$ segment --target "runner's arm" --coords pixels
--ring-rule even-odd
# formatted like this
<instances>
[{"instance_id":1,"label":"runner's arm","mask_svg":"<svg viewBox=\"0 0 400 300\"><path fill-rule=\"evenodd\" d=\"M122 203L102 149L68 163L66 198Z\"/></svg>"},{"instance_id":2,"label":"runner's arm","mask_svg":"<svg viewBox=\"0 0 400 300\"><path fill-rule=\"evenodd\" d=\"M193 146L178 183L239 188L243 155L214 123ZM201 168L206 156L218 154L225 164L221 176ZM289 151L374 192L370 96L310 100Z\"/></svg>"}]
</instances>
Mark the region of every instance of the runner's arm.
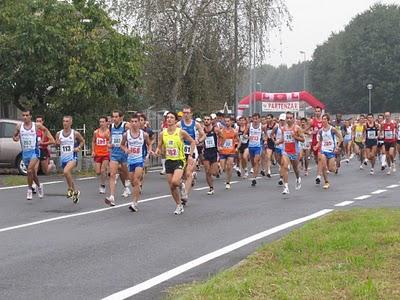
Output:
<instances>
[{"instance_id":1,"label":"runner's arm","mask_svg":"<svg viewBox=\"0 0 400 300\"><path fill-rule=\"evenodd\" d=\"M13 141L18 142L20 138L20 128L21 124L17 124L13 137Z\"/></svg>"},{"instance_id":2,"label":"runner's arm","mask_svg":"<svg viewBox=\"0 0 400 300\"><path fill-rule=\"evenodd\" d=\"M124 133L121 141L120 147L122 150L123 151L127 154L128 154L129 150L126 144L127 144L127 135L128 134Z\"/></svg>"},{"instance_id":3,"label":"runner's arm","mask_svg":"<svg viewBox=\"0 0 400 300\"><path fill-rule=\"evenodd\" d=\"M97 131L96 129L93 133L92 142L92 149L91 147L92 151L92 155L94 158L95 154L94 149L95 149L96 141L96 137Z\"/></svg>"},{"instance_id":4,"label":"runner's arm","mask_svg":"<svg viewBox=\"0 0 400 300\"><path fill-rule=\"evenodd\" d=\"M197 129L199 134L198 138L198 142L200 143L204 141L206 138L205 132L204 131L201 125L197 122L196 123L196 129Z\"/></svg>"},{"instance_id":5,"label":"runner's arm","mask_svg":"<svg viewBox=\"0 0 400 300\"><path fill-rule=\"evenodd\" d=\"M160 156L158 155L162 155L161 154L163 143L163 131L161 131L161 133L159 135L158 141L158 145L156 150L155 155Z\"/></svg>"},{"instance_id":6,"label":"runner's arm","mask_svg":"<svg viewBox=\"0 0 400 300\"><path fill-rule=\"evenodd\" d=\"M78 152L83 148L84 144L84 142L85 142L83 137L82 136L79 132L75 131L75 138L79 143L78 148L77 146L74 150L74 152Z\"/></svg>"},{"instance_id":7,"label":"runner's arm","mask_svg":"<svg viewBox=\"0 0 400 300\"><path fill-rule=\"evenodd\" d=\"M151 138L150 138L149 134L145 132L144 135L145 142L148 150L148 154L150 155L154 155L154 152L152 148L153 143Z\"/></svg>"},{"instance_id":8,"label":"runner's arm","mask_svg":"<svg viewBox=\"0 0 400 300\"><path fill-rule=\"evenodd\" d=\"M301 128L299 127L298 126L296 133L297 134L293 137L298 141L304 143L305 141L304 134Z\"/></svg>"},{"instance_id":9,"label":"runner's arm","mask_svg":"<svg viewBox=\"0 0 400 300\"><path fill-rule=\"evenodd\" d=\"M195 150L196 146L196 144L193 138L184 130L180 130L181 138L186 141L189 142L190 142L190 149L189 158L192 158L194 150Z\"/></svg>"}]
</instances>

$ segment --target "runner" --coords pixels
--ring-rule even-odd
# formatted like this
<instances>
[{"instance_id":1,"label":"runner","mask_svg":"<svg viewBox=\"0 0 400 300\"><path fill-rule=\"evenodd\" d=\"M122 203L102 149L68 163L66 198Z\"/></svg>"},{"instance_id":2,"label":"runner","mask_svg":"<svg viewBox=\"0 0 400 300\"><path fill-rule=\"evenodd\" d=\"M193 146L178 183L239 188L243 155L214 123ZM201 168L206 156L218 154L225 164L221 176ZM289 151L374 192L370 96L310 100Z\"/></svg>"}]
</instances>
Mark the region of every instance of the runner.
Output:
<instances>
[{"instance_id":1,"label":"runner","mask_svg":"<svg viewBox=\"0 0 400 300\"><path fill-rule=\"evenodd\" d=\"M299 142L304 142L304 137L300 127L294 123L294 114L291 112L286 112L286 126L283 127L282 132L282 137L278 144L282 144L283 146L282 158L281 173L283 180L284 190L283 188L282 194L289 194L288 176L289 174L289 164L291 164L296 177L296 185L295 187L298 191L301 187L301 179L298 167L299 159Z\"/></svg>"},{"instance_id":2,"label":"runner","mask_svg":"<svg viewBox=\"0 0 400 300\"><path fill-rule=\"evenodd\" d=\"M400 115L397 120L397 126L398 124L397 133L397 147L398 157L400 157Z\"/></svg>"},{"instance_id":3,"label":"runner","mask_svg":"<svg viewBox=\"0 0 400 300\"><path fill-rule=\"evenodd\" d=\"M272 137L274 141L275 145L275 158L278 164L280 173L280 178L278 182L278 185L283 185L283 178L281 173L282 167L282 157L283 147L284 147L283 143L278 143L279 140L280 142L283 138L283 134L282 133L284 128L286 124L286 115L287 114L283 113L279 115L279 122L274 128L272 132Z\"/></svg>"},{"instance_id":4,"label":"runner","mask_svg":"<svg viewBox=\"0 0 400 300\"><path fill-rule=\"evenodd\" d=\"M345 151L346 163L350 163L349 162L352 157L352 139L353 141L352 135L353 129L352 131L352 126L350 120L346 120L345 122L344 131L345 133L343 143Z\"/></svg>"},{"instance_id":5,"label":"runner","mask_svg":"<svg viewBox=\"0 0 400 300\"><path fill-rule=\"evenodd\" d=\"M176 204L176 208L174 212L175 215L179 215L184 212L184 208L182 204L178 188L180 187L185 163L184 141L190 142L190 152L188 156L188 162L193 164L193 153L196 146L195 142L188 133L176 126L177 120L177 115L171 111L166 114L168 128L164 129L160 135L156 155L161 155L163 147L165 148L166 158L165 164L168 183L169 185L171 194Z\"/></svg>"},{"instance_id":6,"label":"runner","mask_svg":"<svg viewBox=\"0 0 400 300\"><path fill-rule=\"evenodd\" d=\"M260 116L257 112L252 115L252 122L249 128L249 142L248 146L250 159L253 171L253 177L252 181L251 186L255 187L257 183L256 179L260 171L261 155L263 142L262 141L263 137L263 133L262 126L260 122Z\"/></svg>"},{"instance_id":7,"label":"runner","mask_svg":"<svg viewBox=\"0 0 400 300\"><path fill-rule=\"evenodd\" d=\"M28 186L27 191L27 200L32 200L33 196L32 185L34 181L36 183L38 196L41 199L44 195L44 191L43 184L40 184L37 174L40 156L40 150L38 133L39 129L42 133L42 137L46 137L49 143L54 144L54 139L47 128L40 123L32 122L31 110L26 110L22 112L23 122L17 125L12 139L16 142L20 141L22 152L22 158L27 170L27 182Z\"/></svg>"},{"instance_id":8,"label":"runner","mask_svg":"<svg viewBox=\"0 0 400 300\"><path fill-rule=\"evenodd\" d=\"M192 186L193 181L195 176L196 162L198 158L197 145L205 140L205 135L203 129L200 124L193 119L193 115L192 110L190 106L184 106L182 110L183 114L183 117L181 121L177 123L177 126L181 128L190 135L193 140L195 140L196 148L191 152L191 142L186 140L184 142L184 150L187 163L185 166L184 175L183 177L185 181L181 186L181 197L183 205L186 205ZM187 160L190 152L193 156L193 160ZM198 137L196 140L196 129L198 132Z\"/></svg>"},{"instance_id":9,"label":"runner","mask_svg":"<svg viewBox=\"0 0 400 300\"><path fill-rule=\"evenodd\" d=\"M331 173L336 171L336 156L338 149L337 145L342 141L342 137L340 132L334 127L329 124L330 118L329 114L324 114L322 118L322 123L323 127L319 130L318 137L318 143L314 147L313 151L320 149L319 156L319 167L322 171L324 179L324 183L323 188L328 189L330 185L328 178L328 169Z\"/></svg>"},{"instance_id":10,"label":"runner","mask_svg":"<svg viewBox=\"0 0 400 300\"><path fill-rule=\"evenodd\" d=\"M127 181L129 176L127 166L127 157L126 153L122 150L120 146L122 139L123 135L129 127L127 123L123 121L123 113L118 110L114 110L112 113L113 122L110 128L110 140L108 146L111 149L110 154L110 176L109 180L110 194L109 196L105 198L105 203L110 206L115 206L115 194L117 178L117 173L119 172L121 182L124 188L122 196L126 198L130 195L130 190Z\"/></svg>"},{"instance_id":11,"label":"runner","mask_svg":"<svg viewBox=\"0 0 400 300\"><path fill-rule=\"evenodd\" d=\"M39 166L44 175L48 175L50 171L49 165L50 157L50 153L48 147L48 146L53 145L55 141L53 137L51 136L50 131L47 131L47 135L42 129L38 129L37 132L40 154L39 161L40 159L40 166L38 163L36 173L38 173L39 168ZM36 123L44 126L44 117L42 116L37 116L36 119ZM50 140L50 136L52 137Z\"/></svg>"},{"instance_id":12,"label":"runner","mask_svg":"<svg viewBox=\"0 0 400 300\"><path fill-rule=\"evenodd\" d=\"M72 116L63 116L63 130L57 132L56 139L56 143L60 148L60 163L63 170L63 174L66 180L67 186L67 198L72 198L73 203L77 204L79 201L80 191L74 188L75 186L72 175L72 171L77 165L77 158L78 152L82 149L84 144L84 140L80 133L73 129L72 128L72 124L73 120Z\"/></svg>"},{"instance_id":13,"label":"runner","mask_svg":"<svg viewBox=\"0 0 400 300\"><path fill-rule=\"evenodd\" d=\"M103 116L99 118L99 128L94 131L92 141L92 156L94 160L95 166L95 172L99 179L99 194L106 194L106 187L107 171L109 166L110 156L109 150L108 146L110 138L110 131L107 125L107 117Z\"/></svg>"},{"instance_id":14,"label":"runner","mask_svg":"<svg viewBox=\"0 0 400 300\"><path fill-rule=\"evenodd\" d=\"M134 114L130 119L130 129L125 132L122 139L121 144L121 148L127 155L127 159L129 175L130 181L133 188L132 203L128 208L133 212L138 212L138 204L140 196L141 191L141 187L144 169L145 156L143 152L148 150L149 154L153 154L150 145L151 144L150 139L148 133L144 132L140 127L140 114Z\"/></svg>"},{"instance_id":15,"label":"runner","mask_svg":"<svg viewBox=\"0 0 400 300\"><path fill-rule=\"evenodd\" d=\"M365 134L366 138L365 144L366 148L366 158L370 161L371 165L371 167L370 174L373 175L374 173L375 162L376 158L378 139L379 126L380 125L375 122L373 114L368 114L367 117L367 121L365 130L366 130Z\"/></svg>"},{"instance_id":16,"label":"runner","mask_svg":"<svg viewBox=\"0 0 400 300\"><path fill-rule=\"evenodd\" d=\"M160 123L160 128L163 130L167 128L168 128L167 121L167 117L168 111L165 111L163 115L163 120L161 124ZM162 153L161 159L162 169L160 173L160 175L164 175L166 174L165 165L165 161L166 161L165 157L165 153Z\"/></svg>"},{"instance_id":17,"label":"runner","mask_svg":"<svg viewBox=\"0 0 400 300\"><path fill-rule=\"evenodd\" d=\"M364 122L365 122L365 117L364 115L360 115L358 121L353 128L353 135L352 133L353 138L355 154L359 155L360 161L360 169L363 169L363 164L367 165L368 160L366 158L364 161L365 154L364 156L365 147L364 145L366 137L365 134L366 134L366 130Z\"/></svg>"},{"instance_id":18,"label":"runner","mask_svg":"<svg viewBox=\"0 0 400 300\"><path fill-rule=\"evenodd\" d=\"M237 148L239 143L239 139L238 134L232 127L232 119L229 117L225 117L224 121L226 126L219 131L220 145L219 154L220 152L220 162L222 170L224 170L226 175L226 183L225 187L227 190L231 189L231 182L234 159L236 156Z\"/></svg>"},{"instance_id":19,"label":"runner","mask_svg":"<svg viewBox=\"0 0 400 300\"><path fill-rule=\"evenodd\" d=\"M149 155L148 147L150 148L149 149L153 149L153 145L155 141L155 135L153 129L152 129L150 124L147 119L146 115L142 113L138 113L139 117L140 125L140 129L141 129L148 134L149 140L150 142L148 146L145 142L143 151L144 163L144 169L142 177L140 183L140 192L142 192L142 189L144 177L147 172L148 161L149 159Z\"/></svg>"},{"instance_id":20,"label":"runner","mask_svg":"<svg viewBox=\"0 0 400 300\"><path fill-rule=\"evenodd\" d=\"M273 129L275 128L276 124L271 113L266 116L266 123L263 129L264 133L265 141L264 140L265 161L264 163L267 170L267 172L266 176L271 179L271 166L273 158L273 154L275 151L275 144L273 139L272 136Z\"/></svg>"},{"instance_id":21,"label":"runner","mask_svg":"<svg viewBox=\"0 0 400 300\"><path fill-rule=\"evenodd\" d=\"M303 133L304 137L304 142L300 142L301 154L301 163L303 164L304 172L304 176L308 176L311 147L311 132L309 129L308 121L305 117L301 119L300 127Z\"/></svg>"},{"instance_id":22,"label":"runner","mask_svg":"<svg viewBox=\"0 0 400 300\"><path fill-rule=\"evenodd\" d=\"M346 132L345 125L342 119L342 114L336 114L336 117L334 125L337 131L341 133L342 137L344 136ZM344 154L345 156L345 148L344 143L342 140L340 144L338 144L338 152L336 158L336 166L337 164L336 170L336 174L337 174L341 165L341 160L343 156Z\"/></svg>"},{"instance_id":23,"label":"runner","mask_svg":"<svg viewBox=\"0 0 400 300\"><path fill-rule=\"evenodd\" d=\"M383 163L382 167L388 166L387 175L391 175L391 172L396 172L396 167L394 163L396 145L397 141L397 126L396 121L392 120L390 112L385 112L384 117L385 119L381 127L381 131L383 131L384 139L385 154L383 156Z\"/></svg>"},{"instance_id":24,"label":"runner","mask_svg":"<svg viewBox=\"0 0 400 300\"><path fill-rule=\"evenodd\" d=\"M380 129L378 135L378 141L377 152L379 160L381 164L381 171L384 171L386 162L385 156L384 137L384 132L382 129L383 124L384 120L384 115L379 113L377 121Z\"/></svg>"},{"instance_id":25,"label":"runner","mask_svg":"<svg viewBox=\"0 0 400 300\"><path fill-rule=\"evenodd\" d=\"M238 149L239 161L239 171L238 169L237 174L240 178L242 174L242 170L244 170L244 178L248 178L248 168L247 166L249 158L249 151L248 147L249 143L249 130L246 118L242 116L242 117L239 118L238 137L239 135L240 144Z\"/></svg>"},{"instance_id":26,"label":"runner","mask_svg":"<svg viewBox=\"0 0 400 300\"><path fill-rule=\"evenodd\" d=\"M206 176L206 180L209 187L208 195L213 195L214 193L213 176L217 176L218 172L219 172L218 167L218 150L217 145L218 141L217 138L219 130L216 126L212 125L210 116L206 116L203 118L204 122L204 130L206 137L205 142L205 146L203 154L203 163L205 170Z\"/></svg>"},{"instance_id":27,"label":"runner","mask_svg":"<svg viewBox=\"0 0 400 300\"><path fill-rule=\"evenodd\" d=\"M315 149L315 146L318 144L317 137L319 131L322 127L322 122L321 115L322 111L321 107L316 106L314 112L314 117L311 121L310 128L312 131L312 142L311 146L313 150L314 156L315 161L317 165L317 176L315 180L316 184L320 184L322 171L318 163L319 159L318 160L319 154L319 149Z\"/></svg>"}]
</instances>

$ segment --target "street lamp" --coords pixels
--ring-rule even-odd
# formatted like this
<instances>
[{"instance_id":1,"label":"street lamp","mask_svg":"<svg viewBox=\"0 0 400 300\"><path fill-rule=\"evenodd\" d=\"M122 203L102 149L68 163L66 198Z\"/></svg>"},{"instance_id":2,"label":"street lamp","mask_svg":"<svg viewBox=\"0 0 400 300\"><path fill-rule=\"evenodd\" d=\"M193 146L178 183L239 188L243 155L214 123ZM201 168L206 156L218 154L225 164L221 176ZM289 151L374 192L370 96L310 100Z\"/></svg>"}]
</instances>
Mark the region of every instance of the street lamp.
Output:
<instances>
[{"instance_id":1,"label":"street lamp","mask_svg":"<svg viewBox=\"0 0 400 300\"><path fill-rule=\"evenodd\" d=\"M372 98L372 94L373 84L369 83L368 85L367 83L367 88L369 92L369 112L370 114L372 110L371 107L372 101L371 103Z\"/></svg>"},{"instance_id":2,"label":"street lamp","mask_svg":"<svg viewBox=\"0 0 400 300\"><path fill-rule=\"evenodd\" d=\"M306 52L304 51L300 51L300 54L303 54L303 62L304 66L303 75L303 89L305 92L306 88Z\"/></svg>"}]
</instances>

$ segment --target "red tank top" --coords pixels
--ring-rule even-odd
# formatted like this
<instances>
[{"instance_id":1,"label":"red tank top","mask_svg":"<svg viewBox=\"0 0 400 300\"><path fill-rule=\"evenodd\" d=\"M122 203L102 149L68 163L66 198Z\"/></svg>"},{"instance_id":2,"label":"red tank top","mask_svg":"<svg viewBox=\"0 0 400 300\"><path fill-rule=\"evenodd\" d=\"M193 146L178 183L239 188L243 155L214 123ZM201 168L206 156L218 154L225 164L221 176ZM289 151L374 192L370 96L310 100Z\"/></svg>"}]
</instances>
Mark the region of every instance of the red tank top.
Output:
<instances>
[{"instance_id":1,"label":"red tank top","mask_svg":"<svg viewBox=\"0 0 400 300\"><path fill-rule=\"evenodd\" d=\"M317 142L317 136L319 131L322 127L322 120L318 120L314 118L312 121L311 125L312 133L312 140L313 144L316 144Z\"/></svg>"},{"instance_id":2,"label":"red tank top","mask_svg":"<svg viewBox=\"0 0 400 300\"><path fill-rule=\"evenodd\" d=\"M39 148L42 150L48 150L48 146L46 145L40 145L40 142L44 142L45 143L49 141L49 139L46 135L45 137L44 134L42 130L40 129L37 130L37 135L39 144Z\"/></svg>"},{"instance_id":3,"label":"red tank top","mask_svg":"<svg viewBox=\"0 0 400 300\"><path fill-rule=\"evenodd\" d=\"M389 123L384 122L383 124L384 138L384 142L389 143L397 142L396 141L396 130L397 126L395 122L393 121L392 121Z\"/></svg>"},{"instance_id":4,"label":"red tank top","mask_svg":"<svg viewBox=\"0 0 400 300\"><path fill-rule=\"evenodd\" d=\"M108 141L109 143L109 134L104 134L104 137L100 132L100 130L96 130L95 143L95 147L94 149L95 155L100 157L105 156L109 156Z\"/></svg>"}]
</instances>

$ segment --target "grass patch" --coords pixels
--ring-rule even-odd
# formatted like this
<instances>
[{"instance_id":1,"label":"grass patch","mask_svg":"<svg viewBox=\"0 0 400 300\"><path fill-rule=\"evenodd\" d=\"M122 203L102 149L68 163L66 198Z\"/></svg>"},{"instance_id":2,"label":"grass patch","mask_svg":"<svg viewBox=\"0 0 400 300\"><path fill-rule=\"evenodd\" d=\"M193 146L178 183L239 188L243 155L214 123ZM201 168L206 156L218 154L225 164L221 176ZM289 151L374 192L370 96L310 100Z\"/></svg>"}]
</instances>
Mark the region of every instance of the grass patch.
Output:
<instances>
[{"instance_id":1,"label":"grass patch","mask_svg":"<svg viewBox=\"0 0 400 300\"><path fill-rule=\"evenodd\" d=\"M335 212L321 219L315 220L292 232L280 240L263 246L239 265L220 273L204 282L183 285L170 289L168 295L168 299L316 299L400 299L400 209L356 209L351 211Z\"/></svg>"},{"instance_id":2,"label":"grass patch","mask_svg":"<svg viewBox=\"0 0 400 300\"><path fill-rule=\"evenodd\" d=\"M27 183L27 178L26 176L16 175L7 175L9 176L5 176L0 179L1 180L0 184L4 186L13 186L26 185Z\"/></svg>"}]
</instances>

